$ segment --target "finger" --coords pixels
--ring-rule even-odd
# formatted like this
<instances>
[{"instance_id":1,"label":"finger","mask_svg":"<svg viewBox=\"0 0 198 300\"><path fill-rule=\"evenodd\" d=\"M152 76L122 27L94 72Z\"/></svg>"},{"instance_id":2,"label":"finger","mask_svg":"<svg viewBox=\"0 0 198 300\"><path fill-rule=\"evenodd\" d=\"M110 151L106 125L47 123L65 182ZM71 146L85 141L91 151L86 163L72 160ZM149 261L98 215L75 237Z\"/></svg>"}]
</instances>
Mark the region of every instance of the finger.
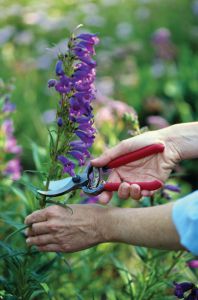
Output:
<instances>
[{"instance_id":1,"label":"finger","mask_svg":"<svg viewBox=\"0 0 198 300\"><path fill-rule=\"evenodd\" d=\"M26 242L28 246L32 245L36 245L37 246L49 244L53 242L54 242L55 237L50 234L45 234L41 235L33 236L27 238L26 241Z\"/></svg>"},{"instance_id":2,"label":"finger","mask_svg":"<svg viewBox=\"0 0 198 300\"><path fill-rule=\"evenodd\" d=\"M32 236L36 235L45 234L49 233L50 231L47 225L47 222L39 222L37 223L33 223L30 228L27 229L25 233L26 233L27 236Z\"/></svg>"},{"instance_id":3,"label":"finger","mask_svg":"<svg viewBox=\"0 0 198 300\"><path fill-rule=\"evenodd\" d=\"M31 214L26 217L24 223L28 225L31 224L38 222L42 222L47 220L46 211L46 209L41 209L43 210L39 210L35 211Z\"/></svg>"},{"instance_id":4,"label":"finger","mask_svg":"<svg viewBox=\"0 0 198 300\"><path fill-rule=\"evenodd\" d=\"M130 197L134 199L135 200L139 200L142 196L141 194L141 190L140 186L136 184L132 184L130 187Z\"/></svg>"},{"instance_id":5,"label":"finger","mask_svg":"<svg viewBox=\"0 0 198 300\"><path fill-rule=\"evenodd\" d=\"M106 204L111 200L113 193L111 192L104 191L104 192L100 194L98 199L99 199L98 201L102 204ZM109 176L107 182L119 182L121 181L119 176L116 172L112 172Z\"/></svg>"},{"instance_id":6,"label":"finger","mask_svg":"<svg viewBox=\"0 0 198 300\"><path fill-rule=\"evenodd\" d=\"M121 183L120 187L119 185L118 194L119 198L124 199L125 199L129 198L130 192L130 185L128 183L124 182L122 183Z\"/></svg>"},{"instance_id":7,"label":"finger","mask_svg":"<svg viewBox=\"0 0 198 300\"><path fill-rule=\"evenodd\" d=\"M102 204L106 204L111 200L113 193L111 192L104 192L100 194L98 198L98 202Z\"/></svg>"},{"instance_id":8,"label":"finger","mask_svg":"<svg viewBox=\"0 0 198 300\"><path fill-rule=\"evenodd\" d=\"M40 251L45 252L66 252L57 244L46 244L48 245L39 246L36 248Z\"/></svg>"}]
</instances>

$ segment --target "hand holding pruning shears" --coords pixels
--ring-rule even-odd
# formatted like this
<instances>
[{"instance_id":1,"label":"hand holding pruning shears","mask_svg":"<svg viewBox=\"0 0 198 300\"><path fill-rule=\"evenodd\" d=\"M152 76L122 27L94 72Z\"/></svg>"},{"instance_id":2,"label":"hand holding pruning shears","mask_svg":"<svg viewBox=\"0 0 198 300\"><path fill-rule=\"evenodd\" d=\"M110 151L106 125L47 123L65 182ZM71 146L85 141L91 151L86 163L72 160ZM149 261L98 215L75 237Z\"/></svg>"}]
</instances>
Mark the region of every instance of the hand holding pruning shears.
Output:
<instances>
[{"instance_id":1,"label":"hand holding pruning shears","mask_svg":"<svg viewBox=\"0 0 198 300\"><path fill-rule=\"evenodd\" d=\"M81 189L86 193L92 195L100 195L99 198L100 202L105 204L111 199L113 191L118 191L118 196L122 199L126 199L130 196L134 199L138 200L143 196L149 196L156 190L162 187L163 183L168 177L177 160L176 155L177 154L171 146L167 142L165 149L164 143L159 138L153 139L154 133L149 133L149 132L137 137L125 140L113 148L108 150L100 157L92 161L92 165L88 166L83 173L64 179L50 182L48 191L42 191L38 190L38 194L54 197L62 195L76 189ZM103 172L112 169L107 182L104 182L103 177ZM150 143L150 141L157 141L154 143Z\"/></svg>"}]
</instances>

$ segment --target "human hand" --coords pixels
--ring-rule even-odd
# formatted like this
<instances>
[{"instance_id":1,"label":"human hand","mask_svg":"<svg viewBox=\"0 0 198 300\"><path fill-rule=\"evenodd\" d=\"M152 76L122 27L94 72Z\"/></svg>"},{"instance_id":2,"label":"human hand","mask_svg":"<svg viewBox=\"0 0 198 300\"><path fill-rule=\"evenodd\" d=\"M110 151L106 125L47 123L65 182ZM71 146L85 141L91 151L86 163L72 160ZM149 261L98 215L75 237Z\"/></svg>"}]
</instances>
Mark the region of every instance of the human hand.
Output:
<instances>
[{"instance_id":1,"label":"human hand","mask_svg":"<svg viewBox=\"0 0 198 300\"><path fill-rule=\"evenodd\" d=\"M102 230L105 220L105 208L98 205L69 205L68 209L57 205L54 205L34 212L25 218L25 224L32 226L27 229L27 233L28 239L26 240L28 245L36 245L39 251L66 252L74 252L88 248L105 241Z\"/></svg>"},{"instance_id":2,"label":"human hand","mask_svg":"<svg viewBox=\"0 0 198 300\"><path fill-rule=\"evenodd\" d=\"M120 156L152 144L162 143L165 147L164 153L155 154L139 160L114 169L111 173L108 179L108 182L123 182L118 189L118 196L122 199L127 199L130 195L134 200L139 200L143 196L150 196L153 192L143 190L141 191L140 187L136 184L131 185L126 182L139 182L137 181L145 182L152 181L156 179L164 182L169 176L172 170L180 159L180 155L176 145L169 135L170 130L169 128L156 131L151 131L123 141L111 149L109 149L102 155L91 162L94 167L102 167L106 165L114 159ZM103 192L99 197L99 201L104 204L108 203L112 196L112 192Z\"/></svg>"}]
</instances>

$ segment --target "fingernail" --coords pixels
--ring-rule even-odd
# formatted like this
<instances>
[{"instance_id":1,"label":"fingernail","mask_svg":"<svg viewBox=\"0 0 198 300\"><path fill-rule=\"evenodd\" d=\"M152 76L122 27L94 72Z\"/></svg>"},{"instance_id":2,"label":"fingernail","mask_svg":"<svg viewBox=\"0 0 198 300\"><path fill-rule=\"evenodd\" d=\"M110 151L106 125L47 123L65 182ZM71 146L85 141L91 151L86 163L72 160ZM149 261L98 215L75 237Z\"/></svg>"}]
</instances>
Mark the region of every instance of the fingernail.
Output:
<instances>
[{"instance_id":1,"label":"fingernail","mask_svg":"<svg viewBox=\"0 0 198 300\"><path fill-rule=\"evenodd\" d=\"M31 240L30 238L27 238L26 241L27 244L29 244Z\"/></svg>"}]
</instances>

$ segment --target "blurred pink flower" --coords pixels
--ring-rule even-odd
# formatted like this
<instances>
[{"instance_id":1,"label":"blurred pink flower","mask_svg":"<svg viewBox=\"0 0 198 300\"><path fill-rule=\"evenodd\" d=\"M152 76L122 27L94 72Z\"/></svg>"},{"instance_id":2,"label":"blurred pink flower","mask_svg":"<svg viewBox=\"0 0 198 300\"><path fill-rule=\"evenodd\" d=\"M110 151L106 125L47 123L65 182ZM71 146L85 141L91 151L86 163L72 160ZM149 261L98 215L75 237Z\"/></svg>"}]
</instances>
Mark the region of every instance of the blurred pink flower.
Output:
<instances>
[{"instance_id":1,"label":"blurred pink flower","mask_svg":"<svg viewBox=\"0 0 198 300\"><path fill-rule=\"evenodd\" d=\"M192 260L187 263L188 267L193 268L198 268L198 260Z\"/></svg>"},{"instance_id":2,"label":"blurred pink flower","mask_svg":"<svg viewBox=\"0 0 198 300\"><path fill-rule=\"evenodd\" d=\"M17 141L15 137L12 136L8 137L8 138L5 143L5 150L7 153L20 154L22 152L22 148L18 145L17 146Z\"/></svg>"},{"instance_id":3,"label":"blurred pink flower","mask_svg":"<svg viewBox=\"0 0 198 300\"><path fill-rule=\"evenodd\" d=\"M169 124L163 117L159 116L149 116L148 118L147 116L147 121L148 125L150 125L156 128L157 129L161 129L169 126Z\"/></svg>"},{"instance_id":4,"label":"blurred pink flower","mask_svg":"<svg viewBox=\"0 0 198 300\"><path fill-rule=\"evenodd\" d=\"M115 121L117 116L119 119L126 113L131 113L135 115L136 115L136 113L134 109L125 103L121 101L117 100L114 100L99 93L97 95L97 102L100 106L101 107L97 110L97 114L95 115L95 119L96 125L100 126L101 124L102 126L103 122L108 122L112 123Z\"/></svg>"},{"instance_id":5,"label":"blurred pink flower","mask_svg":"<svg viewBox=\"0 0 198 300\"><path fill-rule=\"evenodd\" d=\"M6 168L3 173L6 175L10 175L11 179L14 180L19 180L21 176L21 168L19 159L15 158L11 160L7 163L7 164Z\"/></svg>"}]
</instances>

